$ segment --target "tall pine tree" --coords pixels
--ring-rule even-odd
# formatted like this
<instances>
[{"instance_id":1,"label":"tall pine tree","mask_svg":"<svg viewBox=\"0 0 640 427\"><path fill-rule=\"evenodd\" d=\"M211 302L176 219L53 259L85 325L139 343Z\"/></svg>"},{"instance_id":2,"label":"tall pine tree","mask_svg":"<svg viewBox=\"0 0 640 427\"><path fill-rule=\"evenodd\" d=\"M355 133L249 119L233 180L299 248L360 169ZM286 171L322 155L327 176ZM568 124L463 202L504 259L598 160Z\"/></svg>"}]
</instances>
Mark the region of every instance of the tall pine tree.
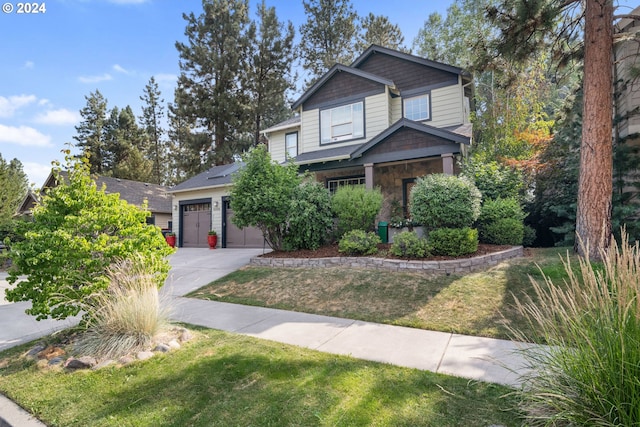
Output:
<instances>
[{"instance_id":1,"label":"tall pine tree","mask_svg":"<svg viewBox=\"0 0 640 427\"><path fill-rule=\"evenodd\" d=\"M246 132L248 125L247 115L245 111L248 100L240 84L240 75L245 72L249 46L247 32L249 26L248 9L248 0L203 0L203 13L196 17L193 13L182 15L187 22L185 32L187 43L177 42L176 47L179 53L181 73L178 80L180 91L174 102L178 107L176 111L184 115L182 119L189 120L193 129L202 129L208 137L208 147L194 147L205 160L207 165L229 163L243 148L238 142L238 136ZM212 155L202 156L202 150L210 151Z\"/></svg>"},{"instance_id":2,"label":"tall pine tree","mask_svg":"<svg viewBox=\"0 0 640 427\"><path fill-rule=\"evenodd\" d=\"M80 114L83 119L79 125L75 127L77 135L73 137L77 142L76 146L89 155L90 168L90 172L96 174L103 174L105 171L105 157L107 157L107 152L104 139L104 129L107 118L107 101L98 89L85 98L87 102L85 107L80 110Z\"/></svg>"},{"instance_id":3,"label":"tall pine tree","mask_svg":"<svg viewBox=\"0 0 640 427\"><path fill-rule=\"evenodd\" d=\"M166 144L163 138L164 130L162 127L162 119L164 116L164 99L161 98L161 93L153 75L144 89L143 94L139 99L144 102L142 109L142 115L139 120L142 127L146 133L149 140L149 145L146 156L153 163L151 178L151 182L158 184L162 184L166 182L167 178L167 171L165 166L167 154Z\"/></svg>"},{"instance_id":4,"label":"tall pine tree","mask_svg":"<svg viewBox=\"0 0 640 427\"><path fill-rule=\"evenodd\" d=\"M358 41L356 44L356 52L361 53L371 45L374 44L396 50L407 51L404 45L404 37L400 28L397 24L392 24L387 16L377 15L370 13L361 19L361 33L358 37Z\"/></svg>"},{"instance_id":5,"label":"tall pine tree","mask_svg":"<svg viewBox=\"0 0 640 427\"><path fill-rule=\"evenodd\" d=\"M309 85L332 67L336 63L349 64L354 60L356 40L359 30L357 22L358 16L349 0L302 0L307 20L300 28L301 37L300 52L303 68L310 74Z\"/></svg>"},{"instance_id":6,"label":"tall pine tree","mask_svg":"<svg viewBox=\"0 0 640 427\"><path fill-rule=\"evenodd\" d=\"M17 159L6 162L0 153L0 227L12 219L21 203L26 195L28 187L28 182L26 174L24 173L22 163Z\"/></svg>"}]
</instances>

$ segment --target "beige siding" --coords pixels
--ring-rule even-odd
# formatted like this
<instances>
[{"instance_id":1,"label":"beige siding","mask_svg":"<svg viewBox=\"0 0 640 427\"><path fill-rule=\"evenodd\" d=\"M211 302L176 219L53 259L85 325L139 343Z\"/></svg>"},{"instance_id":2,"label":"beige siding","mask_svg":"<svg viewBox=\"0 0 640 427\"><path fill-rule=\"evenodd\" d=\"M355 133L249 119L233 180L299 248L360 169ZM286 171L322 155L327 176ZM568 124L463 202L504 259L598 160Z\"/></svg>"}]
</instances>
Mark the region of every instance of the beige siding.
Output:
<instances>
[{"instance_id":1,"label":"beige siding","mask_svg":"<svg viewBox=\"0 0 640 427\"><path fill-rule=\"evenodd\" d=\"M301 115L302 134L300 138L300 148L299 152L302 153L319 150L319 110L317 109L307 111L303 111Z\"/></svg>"},{"instance_id":2,"label":"beige siding","mask_svg":"<svg viewBox=\"0 0 640 427\"><path fill-rule=\"evenodd\" d=\"M402 118L402 97L390 97L390 104L391 106L390 111L390 123L392 124L396 122Z\"/></svg>"},{"instance_id":3,"label":"beige siding","mask_svg":"<svg viewBox=\"0 0 640 427\"><path fill-rule=\"evenodd\" d=\"M155 220L155 225L162 229L168 229L168 222L172 220L172 216L171 214L163 213L156 213L154 214Z\"/></svg>"},{"instance_id":4,"label":"beige siding","mask_svg":"<svg viewBox=\"0 0 640 427\"><path fill-rule=\"evenodd\" d=\"M283 130L268 134L269 145L269 149L270 155L272 159L277 162L281 162L285 161L285 134L292 130Z\"/></svg>"},{"instance_id":5,"label":"beige siding","mask_svg":"<svg viewBox=\"0 0 640 427\"><path fill-rule=\"evenodd\" d=\"M178 235L180 230L179 219L179 206L181 201L185 201L199 199L211 199L212 207L212 217L211 221L213 229L217 231L218 235L221 236L222 230L222 196L228 196L231 186L226 187L198 190L187 192L174 194L172 204L174 208L173 213L173 231Z\"/></svg>"},{"instance_id":6,"label":"beige siding","mask_svg":"<svg viewBox=\"0 0 640 427\"><path fill-rule=\"evenodd\" d=\"M378 95L367 97L365 100L365 135L367 141L386 129L390 126L389 119L389 105L387 92ZM358 143L363 143L361 139Z\"/></svg>"},{"instance_id":7,"label":"beige siding","mask_svg":"<svg viewBox=\"0 0 640 427\"><path fill-rule=\"evenodd\" d=\"M432 90L431 95L431 104L432 120L427 124L437 127L443 127L460 124L464 123L463 116L463 98L461 85L453 85L442 88Z\"/></svg>"},{"instance_id":8,"label":"beige siding","mask_svg":"<svg viewBox=\"0 0 640 427\"><path fill-rule=\"evenodd\" d=\"M616 104L618 109L617 114L623 117L640 105L640 79L634 78L631 71L635 67L640 66L640 60L637 55L637 43L632 41L623 41L617 45L616 52L616 58L621 61L616 69L616 78L625 83L618 85L618 90L622 89L621 94ZM627 120L621 120L617 127L621 137L640 132L640 114L633 112ZM640 27L633 26L631 21L621 20L625 32L634 33L640 32ZM635 14L640 13L640 6L630 13Z\"/></svg>"}]
</instances>

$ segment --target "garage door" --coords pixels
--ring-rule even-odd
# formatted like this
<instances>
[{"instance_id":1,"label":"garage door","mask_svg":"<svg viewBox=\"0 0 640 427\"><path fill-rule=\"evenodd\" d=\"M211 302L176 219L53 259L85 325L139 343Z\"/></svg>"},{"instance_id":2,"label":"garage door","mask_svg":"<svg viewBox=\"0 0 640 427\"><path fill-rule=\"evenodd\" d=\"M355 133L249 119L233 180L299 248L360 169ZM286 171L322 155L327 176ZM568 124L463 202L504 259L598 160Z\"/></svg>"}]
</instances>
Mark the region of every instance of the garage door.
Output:
<instances>
[{"instance_id":1,"label":"garage door","mask_svg":"<svg viewBox=\"0 0 640 427\"><path fill-rule=\"evenodd\" d=\"M229 206L229 202L225 201L226 211L226 248L262 248L264 244L264 239L262 233L258 228L252 227L246 227L241 229L234 225L231 219L233 216L233 212Z\"/></svg>"},{"instance_id":2,"label":"garage door","mask_svg":"<svg viewBox=\"0 0 640 427\"><path fill-rule=\"evenodd\" d=\"M182 222L183 226L182 233L182 247L208 247L207 237L208 232L211 228L211 203L196 203L194 204L186 204L182 206Z\"/></svg>"}]
</instances>

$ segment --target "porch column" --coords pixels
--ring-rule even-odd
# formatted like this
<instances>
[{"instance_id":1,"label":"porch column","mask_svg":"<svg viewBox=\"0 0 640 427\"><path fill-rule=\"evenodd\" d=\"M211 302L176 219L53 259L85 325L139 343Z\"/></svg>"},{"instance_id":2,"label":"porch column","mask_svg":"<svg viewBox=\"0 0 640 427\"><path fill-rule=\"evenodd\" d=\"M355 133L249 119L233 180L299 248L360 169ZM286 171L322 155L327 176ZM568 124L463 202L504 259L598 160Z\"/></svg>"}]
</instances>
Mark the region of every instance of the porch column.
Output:
<instances>
[{"instance_id":1,"label":"porch column","mask_svg":"<svg viewBox=\"0 0 640 427\"><path fill-rule=\"evenodd\" d=\"M366 189L372 190L374 188L373 163L366 163L368 164L364 164L365 172L365 185Z\"/></svg>"},{"instance_id":2,"label":"porch column","mask_svg":"<svg viewBox=\"0 0 640 427\"><path fill-rule=\"evenodd\" d=\"M447 153L441 155L443 167L443 173L447 175L453 175L454 171L454 160L453 162L454 157L453 153Z\"/></svg>"}]
</instances>

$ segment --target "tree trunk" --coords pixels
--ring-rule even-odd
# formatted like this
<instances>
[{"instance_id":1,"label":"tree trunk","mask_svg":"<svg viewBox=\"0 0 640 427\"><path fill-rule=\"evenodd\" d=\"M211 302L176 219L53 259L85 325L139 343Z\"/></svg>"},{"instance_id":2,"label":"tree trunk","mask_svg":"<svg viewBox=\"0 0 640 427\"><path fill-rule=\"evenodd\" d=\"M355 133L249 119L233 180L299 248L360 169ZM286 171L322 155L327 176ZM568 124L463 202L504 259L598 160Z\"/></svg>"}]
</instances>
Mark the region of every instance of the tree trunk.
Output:
<instances>
[{"instance_id":1,"label":"tree trunk","mask_svg":"<svg viewBox=\"0 0 640 427\"><path fill-rule=\"evenodd\" d=\"M600 259L600 251L608 246L611 234L612 189L612 74L613 9L612 0L586 0L585 30L584 43L584 96L583 119L576 225L576 251L582 256L596 260ZM580 240L590 248L581 247Z\"/></svg>"}]
</instances>

